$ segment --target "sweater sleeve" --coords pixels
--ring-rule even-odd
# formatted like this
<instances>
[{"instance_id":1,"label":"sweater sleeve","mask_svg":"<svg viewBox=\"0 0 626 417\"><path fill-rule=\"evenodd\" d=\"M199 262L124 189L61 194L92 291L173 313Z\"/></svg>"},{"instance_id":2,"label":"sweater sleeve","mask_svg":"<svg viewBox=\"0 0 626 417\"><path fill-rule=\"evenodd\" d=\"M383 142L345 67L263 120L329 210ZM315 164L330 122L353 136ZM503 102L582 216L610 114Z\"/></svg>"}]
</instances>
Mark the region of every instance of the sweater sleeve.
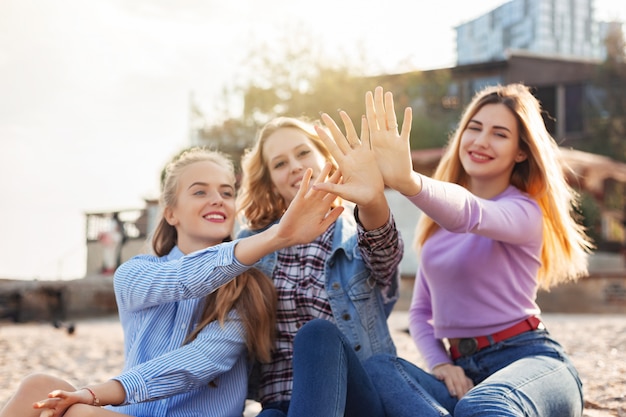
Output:
<instances>
[{"instance_id":1,"label":"sweater sleeve","mask_svg":"<svg viewBox=\"0 0 626 417\"><path fill-rule=\"evenodd\" d=\"M536 221L542 217L541 210L535 200L512 186L496 197L489 200L477 197L460 185L436 180L422 176L422 191L416 195L407 198L443 228L453 233L472 233L490 238L498 241L516 244L521 244L541 238L542 230L542 222Z\"/></svg>"}]
</instances>

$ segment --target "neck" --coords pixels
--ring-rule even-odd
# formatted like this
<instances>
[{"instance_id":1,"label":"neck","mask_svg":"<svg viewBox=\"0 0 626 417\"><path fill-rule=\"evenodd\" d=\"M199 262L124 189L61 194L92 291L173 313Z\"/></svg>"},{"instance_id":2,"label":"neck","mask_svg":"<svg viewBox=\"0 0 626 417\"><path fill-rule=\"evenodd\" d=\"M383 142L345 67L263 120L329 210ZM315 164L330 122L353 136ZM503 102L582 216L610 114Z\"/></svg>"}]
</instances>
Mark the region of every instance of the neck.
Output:
<instances>
[{"instance_id":1,"label":"neck","mask_svg":"<svg viewBox=\"0 0 626 417\"><path fill-rule=\"evenodd\" d=\"M472 179L470 182L468 189L476 196L485 199L492 199L506 190L510 184L508 181L483 181Z\"/></svg>"}]
</instances>

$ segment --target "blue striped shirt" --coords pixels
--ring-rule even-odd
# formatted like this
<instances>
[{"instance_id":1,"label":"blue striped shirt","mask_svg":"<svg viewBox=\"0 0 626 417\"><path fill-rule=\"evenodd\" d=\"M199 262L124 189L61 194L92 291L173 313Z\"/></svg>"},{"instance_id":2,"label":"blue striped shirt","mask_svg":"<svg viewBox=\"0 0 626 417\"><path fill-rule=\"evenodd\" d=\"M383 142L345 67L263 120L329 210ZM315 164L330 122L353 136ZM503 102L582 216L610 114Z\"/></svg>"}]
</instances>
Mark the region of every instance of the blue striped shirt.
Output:
<instances>
[{"instance_id":1,"label":"blue striped shirt","mask_svg":"<svg viewBox=\"0 0 626 417\"><path fill-rule=\"evenodd\" d=\"M194 318L206 295L250 267L241 264L234 256L235 241L201 250L185 256L176 246L167 256L141 255L134 257L119 267L115 274L114 283L120 318L124 333L126 362L122 373L113 378L122 384L126 392L126 402L120 406L108 406L110 410L138 417L182 416L225 417L242 416L247 390L247 355L243 326L233 310L222 328L217 321L205 327L193 342L183 345L183 341L195 326Z\"/></svg>"}]
</instances>

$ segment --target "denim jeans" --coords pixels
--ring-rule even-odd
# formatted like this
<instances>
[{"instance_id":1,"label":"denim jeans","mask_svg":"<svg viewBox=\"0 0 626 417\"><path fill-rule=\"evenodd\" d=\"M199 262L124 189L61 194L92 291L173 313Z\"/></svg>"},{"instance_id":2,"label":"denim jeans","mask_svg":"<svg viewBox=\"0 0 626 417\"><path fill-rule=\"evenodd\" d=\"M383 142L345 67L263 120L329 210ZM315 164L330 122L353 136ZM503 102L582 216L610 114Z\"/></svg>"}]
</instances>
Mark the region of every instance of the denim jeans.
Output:
<instances>
[{"instance_id":1,"label":"denim jeans","mask_svg":"<svg viewBox=\"0 0 626 417\"><path fill-rule=\"evenodd\" d=\"M298 332L294 340L294 351L293 366L294 378L292 396L290 402L279 402L265 405L259 417L279 417L283 416L296 417L304 416L311 417L362 417L366 416L379 417L384 416L383 406L369 377L350 344L338 328L330 320L314 319L303 326Z\"/></svg>"},{"instance_id":2,"label":"denim jeans","mask_svg":"<svg viewBox=\"0 0 626 417\"><path fill-rule=\"evenodd\" d=\"M528 332L495 344L468 357L461 357L454 363L464 369L467 376L474 381L475 387L459 400L450 395L444 383L431 374L404 360L390 355L377 355L365 361L365 366L381 398L387 417L417 416L424 417L445 416L466 417L470 416L581 417L583 408L582 385L575 369L559 344L551 338L545 329Z\"/></svg>"}]
</instances>

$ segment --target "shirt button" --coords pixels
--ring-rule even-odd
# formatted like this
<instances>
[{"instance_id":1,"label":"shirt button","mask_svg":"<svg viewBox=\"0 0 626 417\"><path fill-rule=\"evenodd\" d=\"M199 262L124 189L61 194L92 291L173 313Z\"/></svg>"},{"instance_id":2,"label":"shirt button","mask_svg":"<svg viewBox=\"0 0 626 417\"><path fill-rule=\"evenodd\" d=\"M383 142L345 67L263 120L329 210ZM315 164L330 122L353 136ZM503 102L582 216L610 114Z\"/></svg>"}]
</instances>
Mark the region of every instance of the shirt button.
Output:
<instances>
[{"instance_id":1,"label":"shirt button","mask_svg":"<svg viewBox=\"0 0 626 417\"><path fill-rule=\"evenodd\" d=\"M355 351L359 351L361 349L361 345L360 344L356 344L358 345L355 345L354 349Z\"/></svg>"},{"instance_id":2,"label":"shirt button","mask_svg":"<svg viewBox=\"0 0 626 417\"><path fill-rule=\"evenodd\" d=\"M344 313L342 316L342 318L346 321L350 320L351 319L351 315L348 313Z\"/></svg>"},{"instance_id":3,"label":"shirt button","mask_svg":"<svg viewBox=\"0 0 626 417\"><path fill-rule=\"evenodd\" d=\"M340 284L336 282L335 281L332 285L332 289L336 290L340 289Z\"/></svg>"}]
</instances>

